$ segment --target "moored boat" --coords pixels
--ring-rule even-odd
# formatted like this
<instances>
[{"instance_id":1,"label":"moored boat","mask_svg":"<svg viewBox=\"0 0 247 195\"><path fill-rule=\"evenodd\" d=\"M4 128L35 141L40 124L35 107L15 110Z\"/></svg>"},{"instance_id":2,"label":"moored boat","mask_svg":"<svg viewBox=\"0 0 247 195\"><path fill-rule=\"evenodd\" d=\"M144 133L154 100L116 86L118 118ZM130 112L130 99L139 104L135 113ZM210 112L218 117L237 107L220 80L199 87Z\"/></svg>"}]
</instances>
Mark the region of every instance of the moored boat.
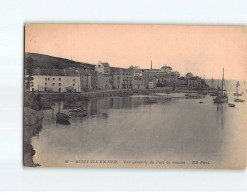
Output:
<instances>
[{"instance_id":1,"label":"moored boat","mask_svg":"<svg viewBox=\"0 0 247 195\"><path fill-rule=\"evenodd\" d=\"M203 95L202 94L194 93L186 93L185 96L188 97L193 98L202 97Z\"/></svg>"},{"instance_id":2,"label":"moored boat","mask_svg":"<svg viewBox=\"0 0 247 195\"><path fill-rule=\"evenodd\" d=\"M148 99L144 102L147 103L157 103L157 99Z\"/></svg>"},{"instance_id":3,"label":"moored boat","mask_svg":"<svg viewBox=\"0 0 247 195\"><path fill-rule=\"evenodd\" d=\"M238 98L234 98L234 102L243 102L246 100L239 99L238 96L242 96L242 92L240 95L238 92L238 87L240 86L239 81L238 81L236 85L236 93L235 93L237 97ZM235 96L235 95L234 94L234 96Z\"/></svg>"},{"instance_id":4,"label":"moored boat","mask_svg":"<svg viewBox=\"0 0 247 195\"><path fill-rule=\"evenodd\" d=\"M218 94L218 92L214 92L209 94L211 95L209 96L217 96Z\"/></svg>"},{"instance_id":5,"label":"moored boat","mask_svg":"<svg viewBox=\"0 0 247 195\"><path fill-rule=\"evenodd\" d=\"M242 93L233 93L234 96L242 96Z\"/></svg>"},{"instance_id":6,"label":"moored boat","mask_svg":"<svg viewBox=\"0 0 247 195\"><path fill-rule=\"evenodd\" d=\"M235 107L235 104L229 103L228 106L231 107Z\"/></svg>"},{"instance_id":7,"label":"moored boat","mask_svg":"<svg viewBox=\"0 0 247 195\"><path fill-rule=\"evenodd\" d=\"M224 79L224 67L223 70L223 76L222 80L221 89L218 87L219 92L216 98L213 99L214 103L227 103L228 101L228 97L226 93L226 89L224 89L224 84L225 86Z\"/></svg>"},{"instance_id":8,"label":"moored boat","mask_svg":"<svg viewBox=\"0 0 247 195\"><path fill-rule=\"evenodd\" d=\"M242 102L242 103L246 101L241 99L235 98L234 97L234 102Z\"/></svg>"},{"instance_id":9,"label":"moored boat","mask_svg":"<svg viewBox=\"0 0 247 195\"><path fill-rule=\"evenodd\" d=\"M239 81L236 83L236 93L233 93L234 96L242 96L242 93L238 93L238 87L240 86Z\"/></svg>"},{"instance_id":10,"label":"moored boat","mask_svg":"<svg viewBox=\"0 0 247 195\"><path fill-rule=\"evenodd\" d=\"M56 115L57 120L69 120L71 117L66 114L60 112L59 111Z\"/></svg>"},{"instance_id":11,"label":"moored boat","mask_svg":"<svg viewBox=\"0 0 247 195\"><path fill-rule=\"evenodd\" d=\"M73 109L68 112L85 112L85 110L81 108L76 108L78 109Z\"/></svg>"}]
</instances>

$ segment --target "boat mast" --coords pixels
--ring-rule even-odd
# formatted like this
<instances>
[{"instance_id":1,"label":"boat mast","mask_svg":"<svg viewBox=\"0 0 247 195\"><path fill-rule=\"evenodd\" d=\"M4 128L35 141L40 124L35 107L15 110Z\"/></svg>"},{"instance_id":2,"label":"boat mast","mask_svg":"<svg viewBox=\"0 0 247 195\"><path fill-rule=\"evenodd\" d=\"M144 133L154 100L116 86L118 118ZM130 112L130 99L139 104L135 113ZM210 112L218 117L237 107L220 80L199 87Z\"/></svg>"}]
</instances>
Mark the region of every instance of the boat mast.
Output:
<instances>
[{"instance_id":1,"label":"boat mast","mask_svg":"<svg viewBox=\"0 0 247 195\"><path fill-rule=\"evenodd\" d=\"M222 83L221 96L223 96L223 88L224 76L224 67L223 69L223 74Z\"/></svg>"}]
</instances>

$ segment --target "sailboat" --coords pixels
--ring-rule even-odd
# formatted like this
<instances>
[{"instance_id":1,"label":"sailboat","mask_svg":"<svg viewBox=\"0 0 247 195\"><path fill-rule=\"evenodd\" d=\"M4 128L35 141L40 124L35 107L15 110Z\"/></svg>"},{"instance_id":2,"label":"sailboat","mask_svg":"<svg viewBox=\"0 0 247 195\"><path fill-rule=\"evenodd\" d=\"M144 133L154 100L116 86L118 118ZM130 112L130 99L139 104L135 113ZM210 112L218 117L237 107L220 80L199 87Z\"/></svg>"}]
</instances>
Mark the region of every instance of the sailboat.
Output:
<instances>
[{"instance_id":1,"label":"sailboat","mask_svg":"<svg viewBox=\"0 0 247 195\"><path fill-rule=\"evenodd\" d=\"M239 81L238 81L236 85L236 93L233 93L234 96L242 96L242 94L240 93L238 93L238 87L240 86Z\"/></svg>"},{"instance_id":2,"label":"sailboat","mask_svg":"<svg viewBox=\"0 0 247 195\"><path fill-rule=\"evenodd\" d=\"M224 83L225 85L224 80L224 67L223 69L223 76L221 85L221 89L219 88L218 87L219 91L219 92L216 98L213 99L214 103L227 103L228 101L228 97L226 93L224 92L227 90L224 90Z\"/></svg>"},{"instance_id":3,"label":"sailboat","mask_svg":"<svg viewBox=\"0 0 247 195\"><path fill-rule=\"evenodd\" d=\"M239 81L237 82L237 84L236 84L236 93L234 93L234 96L237 96L237 98L234 98L234 100L235 102L244 102L245 100L239 99L238 96L242 96L243 95L238 93L238 88L240 86ZM235 94L237 94L235 95Z\"/></svg>"},{"instance_id":4,"label":"sailboat","mask_svg":"<svg viewBox=\"0 0 247 195\"><path fill-rule=\"evenodd\" d=\"M217 88L218 90L211 93L210 92L210 96L218 96L219 90L219 78L218 81ZM213 79L213 78L212 77L212 79Z\"/></svg>"}]
</instances>

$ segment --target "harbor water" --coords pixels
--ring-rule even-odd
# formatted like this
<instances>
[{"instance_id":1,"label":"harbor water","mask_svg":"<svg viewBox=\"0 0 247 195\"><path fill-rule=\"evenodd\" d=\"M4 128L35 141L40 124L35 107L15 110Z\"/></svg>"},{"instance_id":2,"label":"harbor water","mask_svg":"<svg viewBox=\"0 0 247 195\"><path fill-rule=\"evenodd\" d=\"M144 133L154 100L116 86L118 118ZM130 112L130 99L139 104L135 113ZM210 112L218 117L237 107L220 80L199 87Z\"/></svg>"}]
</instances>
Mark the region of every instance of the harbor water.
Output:
<instances>
[{"instance_id":1,"label":"harbor water","mask_svg":"<svg viewBox=\"0 0 247 195\"><path fill-rule=\"evenodd\" d=\"M77 166L74 162L77 160L96 160L103 159L118 160L120 167L124 167L124 160L138 160L136 161L148 160L177 162L181 168L186 167L197 168L192 164L197 161L206 163L205 168L226 168L231 165L234 168L241 168L245 162L245 158L246 150L245 146L246 118L246 103L235 103L235 108L228 107L228 104L213 104L213 96L208 95L204 95L194 98L185 97L184 93L174 93L166 94L158 93L160 94L140 95L136 95L125 97L92 98L85 102L74 102L56 101L52 103L51 108L44 110L44 118L42 124L42 128L38 135L32 137L31 143L36 153L33 158L34 162L38 164L42 167L53 167L58 166L63 167L71 162L70 167ZM56 113L59 111L69 115L71 110L77 107L81 107L86 110L86 117L72 116L69 120L71 124L67 125L56 123ZM236 81L226 81L229 99L229 103L233 103ZM247 88L243 81L240 85L239 92L244 92L241 98L247 100ZM146 103L149 98L157 99L157 103Z\"/></svg>"}]
</instances>

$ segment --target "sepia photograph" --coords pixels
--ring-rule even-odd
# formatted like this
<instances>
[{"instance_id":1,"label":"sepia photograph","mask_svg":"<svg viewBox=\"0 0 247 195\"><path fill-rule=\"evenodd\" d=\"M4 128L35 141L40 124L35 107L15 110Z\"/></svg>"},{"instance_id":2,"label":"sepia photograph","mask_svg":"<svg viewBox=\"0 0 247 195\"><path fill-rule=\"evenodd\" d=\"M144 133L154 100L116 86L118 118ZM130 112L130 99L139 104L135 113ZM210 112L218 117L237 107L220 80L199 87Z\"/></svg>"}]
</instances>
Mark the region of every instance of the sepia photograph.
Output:
<instances>
[{"instance_id":1,"label":"sepia photograph","mask_svg":"<svg viewBox=\"0 0 247 195\"><path fill-rule=\"evenodd\" d=\"M24 67L23 130L23 165L27 167L102 168L141 168L164 169L246 169L246 152L247 70L247 26L233 26L220 25L211 26L205 25L166 25L120 24L26 23L25 28Z\"/></svg>"}]
</instances>

